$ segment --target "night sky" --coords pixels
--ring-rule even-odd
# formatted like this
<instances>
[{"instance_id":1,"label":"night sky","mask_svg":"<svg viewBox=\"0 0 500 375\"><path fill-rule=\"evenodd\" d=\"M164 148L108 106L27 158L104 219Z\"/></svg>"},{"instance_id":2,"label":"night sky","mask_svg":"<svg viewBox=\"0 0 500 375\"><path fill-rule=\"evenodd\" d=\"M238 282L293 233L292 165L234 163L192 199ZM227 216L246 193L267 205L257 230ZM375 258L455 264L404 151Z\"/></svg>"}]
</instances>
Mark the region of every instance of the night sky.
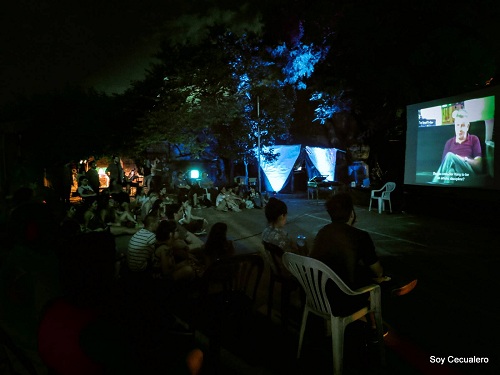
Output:
<instances>
[{"instance_id":1,"label":"night sky","mask_svg":"<svg viewBox=\"0 0 500 375\"><path fill-rule=\"evenodd\" d=\"M153 60L152 55L157 50L161 37L193 38L208 24L217 20L229 23L234 27L260 29L262 25L258 13L266 13L267 30L275 36L279 31L280 25L284 25L283 15L314 13L309 19L321 22L321 7L331 3L323 0L311 4L304 0L254 0L247 3L221 0L18 0L3 6L0 13L0 104L15 97L16 93L28 94L42 93L63 87L67 83L92 87L109 93L122 91L129 86L131 81L143 78L145 70ZM421 41L433 29L447 22L453 27L456 15L465 16L474 26L473 30L490 25L495 18L492 14L492 1L479 1L473 4L457 1L443 0L439 7L431 1L413 2L395 7L391 0L377 2L377 9L381 8L394 19L409 19L400 23L416 26L414 19L419 19L417 32ZM496 43L496 39L490 32L497 29L493 26L481 33L487 43ZM362 56L367 46L357 45L356 49L364 62L369 56ZM339 3L352 4L355 16L361 9L353 2L339 0ZM362 23L346 19L348 25L352 22L354 33ZM418 11L412 10L410 4L421 4ZM391 34L389 30L380 37L390 39ZM455 44L453 37L444 44ZM449 64L457 65L455 60Z\"/></svg>"},{"instance_id":2,"label":"night sky","mask_svg":"<svg viewBox=\"0 0 500 375\"><path fill-rule=\"evenodd\" d=\"M4 102L17 93L27 94L42 93L63 87L67 83L92 87L109 93L123 91L134 80L143 78L145 70L154 59L152 57L159 45L161 39L168 35L173 36L191 38L210 21L243 18L232 22L243 27L259 27L252 17L255 12L246 13L241 3L236 4L223 1L141 0L89 0L85 1L69 0L20 0L3 7L0 16L0 82L1 88L0 101ZM214 10L214 2L221 6L224 11Z\"/></svg>"},{"instance_id":3,"label":"night sky","mask_svg":"<svg viewBox=\"0 0 500 375\"><path fill-rule=\"evenodd\" d=\"M144 1L118 0L105 1L39 0L20 0L9 4L2 12L0 26L0 49L1 53L0 64L1 100L7 99L14 93L34 94L62 87L68 83L95 87L108 92L119 92L126 88L132 79L141 79L158 44L158 31L161 25L166 22L175 14L168 6L175 1L148 0Z\"/></svg>"}]
</instances>

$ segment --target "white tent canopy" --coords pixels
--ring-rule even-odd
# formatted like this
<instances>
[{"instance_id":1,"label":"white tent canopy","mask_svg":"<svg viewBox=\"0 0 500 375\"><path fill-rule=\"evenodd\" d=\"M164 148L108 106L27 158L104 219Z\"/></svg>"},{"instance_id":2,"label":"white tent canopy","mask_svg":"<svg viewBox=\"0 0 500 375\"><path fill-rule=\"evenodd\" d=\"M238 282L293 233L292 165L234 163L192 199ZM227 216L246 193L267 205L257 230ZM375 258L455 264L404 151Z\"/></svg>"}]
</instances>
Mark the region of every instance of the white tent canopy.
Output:
<instances>
[{"instance_id":1,"label":"white tent canopy","mask_svg":"<svg viewBox=\"0 0 500 375\"><path fill-rule=\"evenodd\" d=\"M309 159L314 166L322 176L327 176L325 180L334 182L336 177L337 153L338 151L342 151L335 148L330 148L312 147L306 146L305 151ZM309 176L312 178L313 176Z\"/></svg>"},{"instance_id":2,"label":"white tent canopy","mask_svg":"<svg viewBox=\"0 0 500 375\"><path fill-rule=\"evenodd\" d=\"M290 174L295 163L301 152L301 145L282 145L272 147L274 154L279 154L278 158L273 162L261 161L261 167L270 183L272 190L277 192L282 189ZM270 148L263 147L264 152L268 152Z\"/></svg>"},{"instance_id":3,"label":"white tent canopy","mask_svg":"<svg viewBox=\"0 0 500 375\"><path fill-rule=\"evenodd\" d=\"M345 154L345 151L334 148L326 148L305 146L303 149L301 145L276 145L272 147L263 147L263 151L268 152L271 148L274 154L279 154L276 160L272 162L261 160L261 168L267 180L265 185L273 191L278 192L283 189L292 172L293 168L296 164L298 159L306 160L308 175L309 179L319 175L327 176L326 181L337 181L338 177L336 173L338 166L338 160L339 154Z\"/></svg>"}]
</instances>

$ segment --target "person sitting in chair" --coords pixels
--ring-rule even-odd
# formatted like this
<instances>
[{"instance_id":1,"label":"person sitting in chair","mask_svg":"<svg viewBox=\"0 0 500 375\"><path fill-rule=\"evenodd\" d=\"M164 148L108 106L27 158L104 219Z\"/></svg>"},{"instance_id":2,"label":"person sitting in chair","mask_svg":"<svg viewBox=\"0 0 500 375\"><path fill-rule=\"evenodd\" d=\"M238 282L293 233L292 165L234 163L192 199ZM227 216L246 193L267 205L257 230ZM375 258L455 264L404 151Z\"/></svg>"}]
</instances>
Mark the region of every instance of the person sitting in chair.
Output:
<instances>
[{"instance_id":1,"label":"person sitting in chair","mask_svg":"<svg viewBox=\"0 0 500 375\"><path fill-rule=\"evenodd\" d=\"M92 188L89 184L89 181L87 177L83 176L81 176L79 180L80 184L77 191L81 198L94 198L98 195L97 194Z\"/></svg>"},{"instance_id":2,"label":"person sitting in chair","mask_svg":"<svg viewBox=\"0 0 500 375\"><path fill-rule=\"evenodd\" d=\"M351 196L346 193L340 193L335 195L326 202L326 209L332 222L321 228L314 240L314 244L309 256L323 262L329 267L353 290L374 283L380 284L383 296L389 292L393 295L402 295L411 291L418 284L416 279L409 281L400 277L397 281L386 275L376 252L374 244L369 234L362 230L355 228L356 217ZM336 287L326 291L336 302L335 306L340 310L335 313L347 315L368 304L369 293L356 296L348 296Z\"/></svg>"},{"instance_id":3,"label":"person sitting in chair","mask_svg":"<svg viewBox=\"0 0 500 375\"><path fill-rule=\"evenodd\" d=\"M468 118L468 114L465 110L461 109L454 113L455 121L455 136L448 140L444 147L442 159L440 166L435 174L431 183L443 183L447 184L454 183L458 180L452 177L460 177L464 173L472 175L482 172L482 153L480 141L478 137L468 133L470 127L470 123Z\"/></svg>"}]
</instances>

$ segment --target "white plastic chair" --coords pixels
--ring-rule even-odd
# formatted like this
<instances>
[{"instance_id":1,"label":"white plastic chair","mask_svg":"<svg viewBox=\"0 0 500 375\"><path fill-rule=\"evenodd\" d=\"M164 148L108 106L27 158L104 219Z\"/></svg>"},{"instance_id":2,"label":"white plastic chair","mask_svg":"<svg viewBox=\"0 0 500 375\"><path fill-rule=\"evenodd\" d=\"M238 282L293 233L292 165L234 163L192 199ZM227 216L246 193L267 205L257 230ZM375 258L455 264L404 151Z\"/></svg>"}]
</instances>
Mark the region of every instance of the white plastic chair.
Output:
<instances>
[{"instance_id":1,"label":"white plastic chair","mask_svg":"<svg viewBox=\"0 0 500 375\"><path fill-rule=\"evenodd\" d=\"M282 257L283 264L297 279L306 293L306 301L301 325L297 357L299 359L306 325L309 312L324 318L330 325L332 341L334 375L342 375L344 332L347 325L363 317L373 311L375 318L380 354L382 364L386 363L383 342L383 332L380 297L380 285L370 285L353 291L337 276L335 272L322 262L316 259L287 252ZM332 313L331 303L336 303L328 299L326 292L327 280L332 280L342 291L348 295L354 296L370 292L370 305L359 310L347 316L337 316Z\"/></svg>"},{"instance_id":2,"label":"white plastic chair","mask_svg":"<svg viewBox=\"0 0 500 375\"><path fill-rule=\"evenodd\" d=\"M385 201L388 201L389 203L390 212L392 213L392 208L390 195L392 191L394 191L396 187L396 183L392 182L388 182L380 189L376 190L372 190L370 200L369 211L371 211L372 201L377 199L378 205L378 211L380 215L385 209Z\"/></svg>"}]
</instances>

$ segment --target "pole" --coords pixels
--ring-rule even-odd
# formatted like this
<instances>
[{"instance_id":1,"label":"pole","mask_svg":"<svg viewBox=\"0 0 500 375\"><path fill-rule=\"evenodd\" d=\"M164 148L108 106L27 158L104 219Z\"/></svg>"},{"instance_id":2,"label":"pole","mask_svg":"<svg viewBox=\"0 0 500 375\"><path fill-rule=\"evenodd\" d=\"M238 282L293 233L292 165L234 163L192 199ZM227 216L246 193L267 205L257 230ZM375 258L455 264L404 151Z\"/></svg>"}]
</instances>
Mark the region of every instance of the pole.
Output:
<instances>
[{"instance_id":1,"label":"pole","mask_svg":"<svg viewBox=\"0 0 500 375\"><path fill-rule=\"evenodd\" d=\"M261 192L261 147L260 140L261 142L260 123L260 103L259 96L257 96L257 117L258 137L258 186L258 190L260 194Z\"/></svg>"}]
</instances>

